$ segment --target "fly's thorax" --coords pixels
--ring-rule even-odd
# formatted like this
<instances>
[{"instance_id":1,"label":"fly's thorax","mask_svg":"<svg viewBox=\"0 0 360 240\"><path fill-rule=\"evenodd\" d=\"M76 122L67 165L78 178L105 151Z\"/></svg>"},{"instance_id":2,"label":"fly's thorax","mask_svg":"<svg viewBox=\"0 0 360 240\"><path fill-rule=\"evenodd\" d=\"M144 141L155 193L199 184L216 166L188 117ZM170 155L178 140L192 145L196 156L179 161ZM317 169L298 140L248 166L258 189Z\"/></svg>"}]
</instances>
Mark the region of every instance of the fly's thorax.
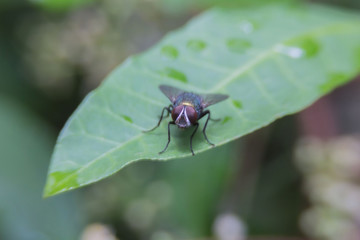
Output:
<instances>
[{"instance_id":1,"label":"fly's thorax","mask_svg":"<svg viewBox=\"0 0 360 240\"><path fill-rule=\"evenodd\" d=\"M173 103L174 107L175 107L183 105L190 106L194 108L196 112L198 117L200 116L203 110L201 103L202 100L200 96L194 93L185 92L181 94L180 94Z\"/></svg>"},{"instance_id":2,"label":"fly's thorax","mask_svg":"<svg viewBox=\"0 0 360 240\"><path fill-rule=\"evenodd\" d=\"M172 115L172 118L176 125L181 128L185 128L189 127L193 125L197 122L197 112L192 104L187 102L184 102L184 103L175 107L174 108L171 115Z\"/></svg>"}]
</instances>

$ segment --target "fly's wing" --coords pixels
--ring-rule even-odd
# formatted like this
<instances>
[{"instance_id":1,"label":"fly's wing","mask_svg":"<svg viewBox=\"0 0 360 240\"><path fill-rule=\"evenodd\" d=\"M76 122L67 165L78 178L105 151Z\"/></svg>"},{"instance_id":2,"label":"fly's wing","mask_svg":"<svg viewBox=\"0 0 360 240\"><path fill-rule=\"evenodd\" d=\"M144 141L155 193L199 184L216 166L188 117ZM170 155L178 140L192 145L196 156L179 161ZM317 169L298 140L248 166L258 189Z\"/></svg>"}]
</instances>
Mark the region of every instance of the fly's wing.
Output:
<instances>
[{"instance_id":1,"label":"fly's wing","mask_svg":"<svg viewBox=\"0 0 360 240\"><path fill-rule=\"evenodd\" d=\"M184 93L184 91L180 89L171 86L165 85L160 85L159 88L169 99L172 103L174 103L177 97L182 93Z\"/></svg>"},{"instance_id":2,"label":"fly's wing","mask_svg":"<svg viewBox=\"0 0 360 240\"><path fill-rule=\"evenodd\" d=\"M201 106L204 108L222 101L228 98L229 97L228 95L220 94L201 94L200 96L202 99Z\"/></svg>"}]
</instances>

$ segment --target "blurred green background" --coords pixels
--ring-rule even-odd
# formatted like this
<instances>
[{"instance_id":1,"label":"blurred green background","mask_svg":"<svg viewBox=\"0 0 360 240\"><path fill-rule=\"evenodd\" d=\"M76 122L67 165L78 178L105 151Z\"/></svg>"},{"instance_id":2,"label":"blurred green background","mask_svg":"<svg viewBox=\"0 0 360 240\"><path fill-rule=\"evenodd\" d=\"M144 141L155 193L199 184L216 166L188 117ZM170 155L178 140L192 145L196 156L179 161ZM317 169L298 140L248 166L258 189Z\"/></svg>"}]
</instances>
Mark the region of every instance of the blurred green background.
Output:
<instances>
[{"instance_id":1,"label":"blurred green background","mask_svg":"<svg viewBox=\"0 0 360 240\"><path fill-rule=\"evenodd\" d=\"M109 178L87 187L47 199L41 198L51 154L57 135L67 119L87 93L96 87L107 74L127 57L145 50L154 44L168 32L181 26L192 17L211 6L244 7L254 4L267 4L271 1L229 0L58 0L0 0L0 239L40 240L51 239L113 240L117 239L138 240L219 239L223 240L260 239L281 236L285 239L360 239L360 140L356 135L360 130L359 122L360 78L332 93L298 115L284 118L267 127L231 144L200 154L192 158L163 162L141 162L130 166ZM318 0L324 3L346 8L360 9L360 0Z\"/></svg>"}]
</instances>

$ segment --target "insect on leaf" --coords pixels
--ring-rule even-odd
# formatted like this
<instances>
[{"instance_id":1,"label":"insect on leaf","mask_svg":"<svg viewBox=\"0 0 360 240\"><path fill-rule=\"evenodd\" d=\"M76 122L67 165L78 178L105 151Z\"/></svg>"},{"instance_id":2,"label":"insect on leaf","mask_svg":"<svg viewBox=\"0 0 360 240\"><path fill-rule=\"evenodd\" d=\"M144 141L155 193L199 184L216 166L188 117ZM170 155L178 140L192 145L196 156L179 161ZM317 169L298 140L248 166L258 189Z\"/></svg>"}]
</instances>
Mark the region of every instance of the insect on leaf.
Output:
<instances>
[{"instance_id":1,"label":"insect on leaf","mask_svg":"<svg viewBox=\"0 0 360 240\"><path fill-rule=\"evenodd\" d=\"M316 5L299 5L295 7L278 5L264 7L235 9L212 9L195 18L179 30L168 35L155 46L143 54L129 59L110 74L101 86L89 94L67 122L58 139L52 158L45 190L45 197L92 183L115 173L128 164L144 159L165 160L189 156L187 136L183 136L175 127L173 131L177 133L167 151L160 155L158 153L167 141L167 122L163 121L160 127L151 133L142 133L155 125L164 106L168 106L169 102L157 87L163 84L171 85L187 91L203 94L225 94L230 96L228 100L209 107L214 118L223 118L218 122L209 122L206 135L218 146L238 138L270 123L276 119L303 109L328 92L351 79L359 73L360 25L360 13L342 10ZM194 139L193 146L196 154L207 150L211 147L199 133ZM170 49L178 54L169 54ZM170 101L175 96L169 94Z\"/></svg>"}]
</instances>

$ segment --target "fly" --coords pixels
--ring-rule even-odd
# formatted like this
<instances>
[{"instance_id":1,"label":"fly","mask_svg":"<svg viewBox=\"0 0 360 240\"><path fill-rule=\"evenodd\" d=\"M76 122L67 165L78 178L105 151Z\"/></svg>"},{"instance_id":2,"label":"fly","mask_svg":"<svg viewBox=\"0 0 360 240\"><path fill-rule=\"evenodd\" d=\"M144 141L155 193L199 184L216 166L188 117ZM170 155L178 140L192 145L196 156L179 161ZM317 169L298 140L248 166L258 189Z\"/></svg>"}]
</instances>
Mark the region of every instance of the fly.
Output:
<instances>
[{"instance_id":1,"label":"fly","mask_svg":"<svg viewBox=\"0 0 360 240\"><path fill-rule=\"evenodd\" d=\"M165 147L159 154L165 152L169 144L171 139L170 134L170 125L176 125L180 128L186 129L192 126L196 126L190 138L190 149L193 156L194 154L192 144L192 140L199 126L198 120L202 118L207 115L207 118L203 130L203 134L206 140L210 145L214 146L214 144L209 141L206 134L206 128L209 120L216 120L210 118L210 111L204 109L209 106L224 100L228 98L228 95L220 94L198 94L190 92L185 91L174 87L166 85L160 85L159 88L169 99L172 103L168 106L163 108L158 124L153 128L144 132L148 132L152 131L158 127L163 119L166 110L166 117L168 117L170 113L173 120L168 123L168 141Z\"/></svg>"}]
</instances>

